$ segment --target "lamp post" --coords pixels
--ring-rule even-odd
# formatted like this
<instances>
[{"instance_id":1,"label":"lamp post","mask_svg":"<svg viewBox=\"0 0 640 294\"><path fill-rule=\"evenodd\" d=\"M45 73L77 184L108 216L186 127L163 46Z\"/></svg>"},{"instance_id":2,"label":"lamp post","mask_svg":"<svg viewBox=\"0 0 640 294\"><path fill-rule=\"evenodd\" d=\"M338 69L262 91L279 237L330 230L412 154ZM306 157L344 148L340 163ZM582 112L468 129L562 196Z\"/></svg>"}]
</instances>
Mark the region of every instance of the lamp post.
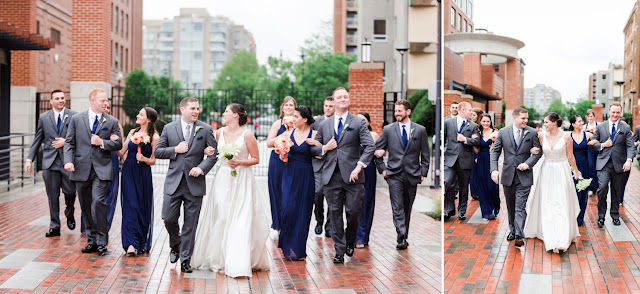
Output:
<instances>
[{"instance_id":1,"label":"lamp post","mask_svg":"<svg viewBox=\"0 0 640 294\"><path fill-rule=\"evenodd\" d=\"M401 55L401 93L400 97L401 99L405 99L404 90L404 55L408 50L408 48L404 47L400 48L396 48L396 49Z\"/></svg>"},{"instance_id":2,"label":"lamp post","mask_svg":"<svg viewBox=\"0 0 640 294\"><path fill-rule=\"evenodd\" d=\"M361 44L361 62L365 63L371 62L371 44L365 37L365 41Z\"/></svg>"},{"instance_id":3,"label":"lamp post","mask_svg":"<svg viewBox=\"0 0 640 294\"><path fill-rule=\"evenodd\" d=\"M118 105L122 104L121 103L122 98L121 95L121 81L124 77L123 73L120 71L118 71L118 73L116 77L118 82ZM111 106L112 110L111 114L115 115L114 110L113 112L114 100L112 96Z\"/></svg>"},{"instance_id":4,"label":"lamp post","mask_svg":"<svg viewBox=\"0 0 640 294\"><path fill-rule=\"evenodd\" d=\"M442 31L442 26L441 22L442 18L441 5L442 5L441 0L438 0L438 37L437 62L437 84L436 97L435 130L434 159L434 183L431 187L433 190L441 187L440 183L441 149L441 135L442 115L441 82L442 78L441 63L441 48L440 43Z\"/></svg>"}]
</instances>

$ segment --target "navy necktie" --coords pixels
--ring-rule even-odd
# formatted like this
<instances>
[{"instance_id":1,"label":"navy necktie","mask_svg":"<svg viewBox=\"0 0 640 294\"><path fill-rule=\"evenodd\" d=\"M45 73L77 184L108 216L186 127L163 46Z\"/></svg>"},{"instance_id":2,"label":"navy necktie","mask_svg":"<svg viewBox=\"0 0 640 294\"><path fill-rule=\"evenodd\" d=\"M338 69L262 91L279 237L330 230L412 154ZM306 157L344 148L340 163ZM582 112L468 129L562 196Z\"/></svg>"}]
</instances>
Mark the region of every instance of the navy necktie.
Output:
<instances>
[{"instance_id":1,"label":"navy necktie","mask_svg":"<svg viewBox=\"0 0 640 294\"><path fill-rule=\"evenodd\" d=\"M340 116L339 120L336 136L336 140L337 142L340 138L340 134L341 135L343 128L342 119Z\"/></svg>"},{"instance_id":2,"label":"navy necktie","mask_svg":"<svg viewBox=\"0 0 640 294\"><path fill-rule=\"evenodd\" d=\"M463 120L459 130L459 133L462 133L463 129L465 125L465 121Z\"/></svg>"},{"instance_id":3,"label":"navy necktie","mask_svg":"<svg viewBox=\"0 0 640 294\"><path fill-rule=\"evenodd\" d=\"M613 123L612 126L612 128L610 136L611 141L613 141L615 136L616 130L615 123Z\"/></svg>"},{"instance_id":4,"label":"navy necktie","mask_svg":"<svg viewBox=\"0 0 640 294\"><path fill-rule=\"evenodd\" d=\"M406 151L408 140L408 138L406 130L406 125L403 125L402 128L403 128L402 133L402 139L403 145Z\"/></svg>"},{"instance_id":5,"label":"navy necktie","mask_svg":"<svg viewBox=\"0 0 640 294\"><path fill-rule=\"evenodd\" d=\"M59 114L57 124L57 131L59 132L61 127L61 123L62 119L61 118L61 114Z\"/></svg>"},{"instance_id":6,"label":"navy necktie","mask_svg":"<svg viewBox=\"0 0 640 294\"><path fill-rule=\"evenodd\" d=\"M91 132L93 134L97 133L96 132L96 127L97 129L99 118L98 120L98 115L96 115L94 121Z\"/></svg>"}]
</instances>

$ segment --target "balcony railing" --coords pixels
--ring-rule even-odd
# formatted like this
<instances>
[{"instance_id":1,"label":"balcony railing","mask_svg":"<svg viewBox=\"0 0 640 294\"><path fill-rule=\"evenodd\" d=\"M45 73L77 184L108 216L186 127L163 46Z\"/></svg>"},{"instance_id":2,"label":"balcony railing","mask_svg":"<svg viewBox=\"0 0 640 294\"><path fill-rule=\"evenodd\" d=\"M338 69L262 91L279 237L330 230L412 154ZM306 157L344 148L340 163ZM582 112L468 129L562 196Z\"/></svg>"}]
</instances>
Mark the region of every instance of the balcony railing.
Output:
<instances>
[{"instance_id":1,"label":"balcony railing","mask_svg":"<svg viewBox=\"0 0 640 294\"><path fill-rule=\"evenodd\" d=\"M26 143L32 141L35 134L30 133L28 134L13 134L8 136L0 137L0 191L7 191L17 187L22 187L26 183L35 183L35 178L34 174L26 174L24 171L24 166L31 144ZM24 140L29 136L30 140ZM32 170L36 169L35 164Z\"/></svg>"}]
</instances>

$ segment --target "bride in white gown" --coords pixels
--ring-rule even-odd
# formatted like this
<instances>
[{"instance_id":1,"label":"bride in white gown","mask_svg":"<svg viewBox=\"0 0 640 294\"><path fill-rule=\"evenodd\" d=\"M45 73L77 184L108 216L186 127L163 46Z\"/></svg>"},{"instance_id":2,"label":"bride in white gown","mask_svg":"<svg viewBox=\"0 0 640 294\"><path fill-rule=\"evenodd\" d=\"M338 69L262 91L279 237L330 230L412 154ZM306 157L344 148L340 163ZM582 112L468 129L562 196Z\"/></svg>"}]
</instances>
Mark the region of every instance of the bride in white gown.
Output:
<instances>
[{"instance_id":1,"label":"bride in white gown","mask_svg":"<svg viewBox=\"0 0 640 294\"><path fill-rule=\"evenodd\" d=\"M267 241L270 231L271 220L268 196L261 192L257 186L251 166L259 163L259 155L256 137L243 126L247 121L247 115L242 104L230 104L226 109L223 115L225 127L218 130L216 137L218 144L218 150L226 144L236 143L239 147L240 153L229 161L217 161L220 166L215 175L213 185L208 196L205 196L203 213L201 213L195 239L194 252L190 264L196 269L204 269L216 272L223 272L229 277L252 276L252 270L268 270L270 266L267 245ZM235 167L238 176L231 176L231 167Z\"/></svg>"},{"instance_id":2,"label":"bride in white gown","mask_svg":"<svg viewBox=\"0 0 640 294\"><path fill-rule=\"evenodd\" d=\"M570 136L558 128L563 122L557 114L552 112L544 117L544 125L547 131L540 136L543 155L539 162L534 167L534 181L526 207L527 217L525 222L524 233L526 238L537 238L543 240L546 250L555 252L566 251L575 240L580 236L577 221L577 217L580 211L577 195L573 179L582 176L577 168L573 154L573 143ZM571 167L576 173L572 176Z\"/></svg>"}]
</instances>

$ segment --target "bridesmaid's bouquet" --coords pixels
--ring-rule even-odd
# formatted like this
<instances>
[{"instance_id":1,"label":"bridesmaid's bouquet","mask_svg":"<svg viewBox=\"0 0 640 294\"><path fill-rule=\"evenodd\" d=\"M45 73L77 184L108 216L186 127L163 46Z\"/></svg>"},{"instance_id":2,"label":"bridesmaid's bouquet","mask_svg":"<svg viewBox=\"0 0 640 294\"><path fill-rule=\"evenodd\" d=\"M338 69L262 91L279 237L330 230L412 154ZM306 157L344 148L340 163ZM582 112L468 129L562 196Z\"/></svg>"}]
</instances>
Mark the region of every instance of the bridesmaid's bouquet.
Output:
<instances>
[{"instance_id":1,"label":"bridesmaid's bouquet","mask_svg":"<svg viewBox=\"0 0 640 294\"><path fill-rule=\"evenodd\" d=\"M291 116L284 116L282 120L282 124L285 126L286 130L289 130L293 128L294 126L294 118Z\"/></svg>"},{"instance_id":2,"label":"bridesmaid's bouquet","mask_svg":"<svg viewBox=\"0 0 640 294\"><path fill-rule=\"evenodd\" d=\"M224 162L225 161L231 160L236 156L238 155L240 150L239 146L235 143L229 143L231 144L226 144L221 147L217 156L218 161ZM237 177L237 173L234 167L233 169L232 167L231 174L233 177Z\"/></svg>"},{"instance_id":3,"label":"bridesmaid's bouquet","mask_svg":"<svg viewBox=\"0 0 640 294\"><path fill-rule=\"evenodd\" d=\"M140 134L142 135L134 136L131 139L131 140L134 144L138 145L137 153L140 154L141 152L141 147L146 144L149 144L151 140L150 136ZM139 163L139 161L136 162Z\"/></svg>"},{"instance_id":4,"label":"bridesmaid's bouquet","mask_svg":"<svg viewBox=\"0 0 640 294\"><path fill-rule=\"evenodd\" d=\"M290 149L293 145L293 143L290 138L283 136L277 137L274 143L274 150L276 153L280 155L280 159L286 164L288 163L288 159L287 154L289 153Z\"/></svg>"}]
</instances>

